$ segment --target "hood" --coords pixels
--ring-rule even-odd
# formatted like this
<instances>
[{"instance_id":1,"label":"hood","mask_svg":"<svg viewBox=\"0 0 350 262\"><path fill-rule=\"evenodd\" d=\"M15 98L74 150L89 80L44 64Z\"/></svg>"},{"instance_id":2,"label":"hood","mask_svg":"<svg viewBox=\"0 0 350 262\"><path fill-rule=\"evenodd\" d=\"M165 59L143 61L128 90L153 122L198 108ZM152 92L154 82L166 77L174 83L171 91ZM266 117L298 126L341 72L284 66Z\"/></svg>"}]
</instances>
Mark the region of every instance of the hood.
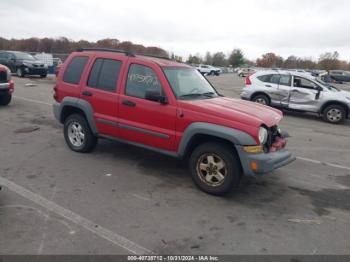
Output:
<instances>
[{"instance_id":1,"label":"hood","mask_svg":"<svg viewBox=\"0 0 350 262\"><path fill-rule=\"evenodd\" d=\"M44 64L42 61L38 60L20 60L24 63L32 64L39 65Z\"/></svg>"},{"instance_id":2,"label":"hood","mask_svg":"<svg viewBox=\"0 0 350 262\"><path fill-rule=\"evenodd\" d=\"M350 92L348 91L341 90L340 93L346 97L350 98Z\"/></svg>"},{"instance_id":3,"label":"hood","mask_svg":"<svg viewBox=\"0 0 350 262\"><path fill-rule=\"evenodd\" d=\"M183 101L184 104L191 108L189 109L203 113L212 115L229 120L236 122L239 122L258 127L264 124L269 127L273 126L279 123L283 116L281 111L276 109L253 102L237 99L225 97L218 97L216 98L199 100Z\"/></svg>"}]
</instances>

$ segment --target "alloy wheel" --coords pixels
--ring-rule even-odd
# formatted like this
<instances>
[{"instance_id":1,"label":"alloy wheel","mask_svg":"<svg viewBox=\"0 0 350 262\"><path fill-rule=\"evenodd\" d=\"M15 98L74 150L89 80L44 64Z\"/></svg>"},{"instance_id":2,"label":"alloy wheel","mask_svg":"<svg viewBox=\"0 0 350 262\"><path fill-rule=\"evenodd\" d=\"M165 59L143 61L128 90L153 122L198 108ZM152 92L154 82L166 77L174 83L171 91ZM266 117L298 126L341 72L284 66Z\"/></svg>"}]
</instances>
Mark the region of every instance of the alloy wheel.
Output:
<instances>
[{"instance_id":1,"label":"alloy wheel","mask_svg":"<svg viewBox=\"0 0 350 262\"><path fill-rule=\"evenodd\" d=\"M218 155L211 153L206 153L201 156L198 160L196 166L197 174L202 181L206 184L210 186L218 186L222 184L223 183L228 172L226 165L226 164L222 158L221 159Z\"/></svg>"},{"instance_id":2,"label":"alloy wheel","mask_svg":"<svg viewBox=\"0 0 350 262\"><path fill-rule=\"evenodd\" d=\"M80 147L84 144L85 140L85 134L83 128L80 123L76 122L73 122L69 124L68 129L68 137L71 144L76 147Z\"/></svg>"}]
</instances>

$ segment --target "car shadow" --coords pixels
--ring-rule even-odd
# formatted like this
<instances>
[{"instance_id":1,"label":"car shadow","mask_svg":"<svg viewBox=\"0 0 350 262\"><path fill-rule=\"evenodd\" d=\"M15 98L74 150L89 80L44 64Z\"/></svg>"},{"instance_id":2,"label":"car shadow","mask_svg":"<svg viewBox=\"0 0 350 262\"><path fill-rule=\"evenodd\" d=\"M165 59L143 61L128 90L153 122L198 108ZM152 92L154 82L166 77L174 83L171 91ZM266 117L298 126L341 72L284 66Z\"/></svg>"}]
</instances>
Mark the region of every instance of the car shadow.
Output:
<instances>
[{"instance_id":1,"label":"car shadow","mask_svg":"<svg viewBox=\"0 0 350 262\"><path fill-rule=\"evenodd\" d=\"M322 123L333 126L337 125L339 124L334 124L326 122L322 119L323 118L317 115L319 114L308 113L291 111L287 110L282 110L283 114L286 116L309 120L314 121L312 122ZM350 119L347 119L342 123L338 125L343 125L350 126Z\"/></svg>"},{"instance_id":2,"label":"car shadow","mask_svg":"<svg viewBox=\"0 0 350 262\"><path fill-rule=\"evenodd\" d=\"M153 191L164 190L165 187L168 192L178 190L179 187L186 191L190 190L192 194L196 194L199 198L206 194L200 191L193 183L186 162L181 160L156 153L141 148L113 141L101 140L95 152L103 158L110 156L128 164L133 166L141 175L156 177L160 182L152 188ZM229 193L221 197L211 196L216 199L221 199L220 202L229 204L236 203L258 208L279 200L287 191L291 191L284 183L280 181L278 173L272 173L265 176L257 177L252 177L247 175L243 176L239 186L235 188Z\"/></svg>"}]
</instances>

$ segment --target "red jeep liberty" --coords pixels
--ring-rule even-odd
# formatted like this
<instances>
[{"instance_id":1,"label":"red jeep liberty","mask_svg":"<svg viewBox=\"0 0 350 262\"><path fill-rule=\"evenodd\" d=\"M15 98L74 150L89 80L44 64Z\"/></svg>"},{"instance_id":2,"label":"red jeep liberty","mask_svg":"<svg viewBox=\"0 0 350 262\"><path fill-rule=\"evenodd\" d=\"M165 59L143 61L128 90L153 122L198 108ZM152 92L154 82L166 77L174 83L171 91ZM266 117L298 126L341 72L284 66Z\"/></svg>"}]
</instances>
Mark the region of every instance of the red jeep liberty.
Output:
<instances>
[{"instance_id":1,"label":"red jeep liberty","mask_svg":"<svg viewBox=\"0 0 350 262\"><path fill-rule=\"evenodd\" d=\"M193 67L167 59L135 54L126 51L103 49L81 49L71 54L58 73L54 97L56 102L53 104L55 117L64 125L64 137L69 147L75 152L89 152L94 148L99 138L112 139L149 149L163 154L188 160L191 174L194 182L202 190L210 194L221 195L228 192L239 183L242 174L261 175L291 162L296 158L285 149L286 140L277 125L282 118L282 113L278 110L251 102L225 97L219 94L209 82Z\"/></svg>"}]
</instances>

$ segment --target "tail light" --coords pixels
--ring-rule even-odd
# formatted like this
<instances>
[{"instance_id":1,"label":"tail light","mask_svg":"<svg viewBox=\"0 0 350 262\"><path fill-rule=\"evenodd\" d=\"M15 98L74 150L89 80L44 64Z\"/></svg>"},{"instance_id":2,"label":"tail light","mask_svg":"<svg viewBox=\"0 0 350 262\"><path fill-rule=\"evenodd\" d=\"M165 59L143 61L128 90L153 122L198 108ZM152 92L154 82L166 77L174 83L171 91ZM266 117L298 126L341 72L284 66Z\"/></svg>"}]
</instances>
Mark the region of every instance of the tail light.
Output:
<instances>
[{"instance_id":1,"label":"tail light","mask_svg":"<svg viewBox=\"0 0 350 262\"><path fill-rule=\"evenodd\" d=\"M248 76L245 78L245 82L246 86L251 85L252 84L250 78L250 76Z\"/></svg>"},{"instance_id":2,"label":"tail light","mask_svg":"<svg viewBox=\"0 0 350 262\"><path fill-rule=\"evenodd\" d=\"M55 101L59 101L57 99L57 87L56 85L53 89L54 92L53 97Z\"/></svg>"},{"instance_id":3,"label":"tail light","mask_svg":"<svg viewBox=\"0 0 350 262\"><path fill-rule=\"evenodd\" d=\"M12 93L14 92L14 84L13 80L9 80L8 82L9 86L9 92Z\"/></svg>"}]
</instances>

